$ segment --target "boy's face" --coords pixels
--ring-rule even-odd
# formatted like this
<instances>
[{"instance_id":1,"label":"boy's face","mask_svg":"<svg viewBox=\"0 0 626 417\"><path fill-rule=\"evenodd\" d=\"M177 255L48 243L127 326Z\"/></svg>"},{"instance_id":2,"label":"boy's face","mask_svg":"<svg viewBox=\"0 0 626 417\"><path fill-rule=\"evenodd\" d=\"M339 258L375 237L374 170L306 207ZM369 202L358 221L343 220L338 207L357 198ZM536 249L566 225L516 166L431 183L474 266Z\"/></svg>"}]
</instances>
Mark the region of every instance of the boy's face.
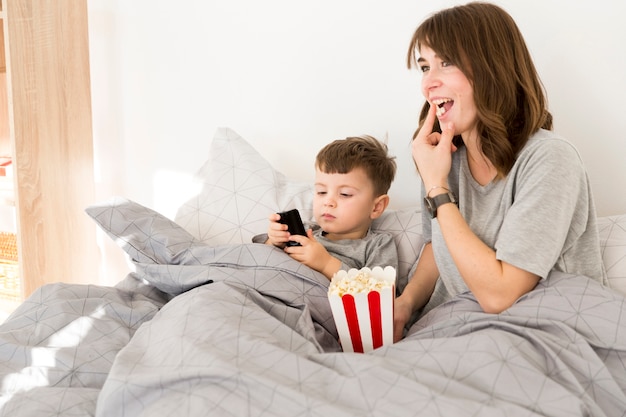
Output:
<instances>
[{"instance_id":1,"label":"boy's face","mask_svg":"<svg viewBox=\"0 0 626 417\"><path fill-rule=\"evenodd\" d=\"M325 173L316 168L313 208L316 221L327 234L328 238L332 240L347 239L359 239L365 236L373 218L372 214L377 200L374 195L373 185L362 168L357 168L345 174L333 173Z\"/></svg>"}]
</instances>

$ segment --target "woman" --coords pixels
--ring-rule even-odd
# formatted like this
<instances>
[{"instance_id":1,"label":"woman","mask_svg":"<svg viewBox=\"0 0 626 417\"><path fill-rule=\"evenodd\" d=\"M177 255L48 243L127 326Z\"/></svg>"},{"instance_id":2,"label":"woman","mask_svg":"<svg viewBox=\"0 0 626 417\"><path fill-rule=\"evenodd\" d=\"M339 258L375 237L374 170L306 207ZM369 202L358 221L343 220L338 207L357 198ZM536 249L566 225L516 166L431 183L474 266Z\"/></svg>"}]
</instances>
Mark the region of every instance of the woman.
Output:
<instances>
[{"instance_id":1,"label":"woman","mask_svg":"<svg viewBox=\"0 0 626 417\"><path fill-rule=\"evenodd\" d=\"M423 22L415 31L408 53L408 68L417 67L422 71L422 92L426 100L412 146L413 158L423 182L424 206L424 235L427 241L410 282L395 303L395 339L399 340L411 316L419 310L423 313L463 292L471 292L484 312L499 313L508 308L554 270L583 275L607 283L599 246L595 209L587 175L579 154L572 145L552 132L552 120L542 86L522 35L510 15L499 7L486 3L475 2L440 11Z\"/></svg>"}]
</instances>

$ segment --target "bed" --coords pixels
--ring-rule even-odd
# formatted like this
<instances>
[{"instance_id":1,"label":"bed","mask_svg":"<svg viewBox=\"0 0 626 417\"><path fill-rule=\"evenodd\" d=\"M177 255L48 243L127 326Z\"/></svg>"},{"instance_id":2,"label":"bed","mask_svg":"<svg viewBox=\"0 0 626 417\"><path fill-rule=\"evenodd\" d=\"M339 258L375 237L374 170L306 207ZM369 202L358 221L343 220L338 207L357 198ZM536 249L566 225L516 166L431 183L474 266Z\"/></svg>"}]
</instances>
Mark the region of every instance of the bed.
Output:
<instances>
[{"instance_id":1,"label":"bed","mask_svg":"<svg viewBox=\"0 0 626 417\"><path fill-rule=\"evenodd\" d=\"M251 145L230 128L217 130L207 160L197 175L203 186L199 194L181 206L173 220L126 198L116 197L86 208L86 214L127 253L134 270L113 287L56 283L38 288L0 327L0 416L364 416L626 416L626 216L599 217L602 249L611 288L603 287L585 277L556 273L502 314L484 314L468 292L437 308L418 320L403 341L365 353L342 353L327 297L328 280L273 247L249 243L252 236L266 230L268 213L297 207L305 220L311 221L311 184L291 180L273 168ZM401 292L422 248L420 207L387 211L373 226L393 233L399 255L397 290Z\"/></svg>"}]
</instances>

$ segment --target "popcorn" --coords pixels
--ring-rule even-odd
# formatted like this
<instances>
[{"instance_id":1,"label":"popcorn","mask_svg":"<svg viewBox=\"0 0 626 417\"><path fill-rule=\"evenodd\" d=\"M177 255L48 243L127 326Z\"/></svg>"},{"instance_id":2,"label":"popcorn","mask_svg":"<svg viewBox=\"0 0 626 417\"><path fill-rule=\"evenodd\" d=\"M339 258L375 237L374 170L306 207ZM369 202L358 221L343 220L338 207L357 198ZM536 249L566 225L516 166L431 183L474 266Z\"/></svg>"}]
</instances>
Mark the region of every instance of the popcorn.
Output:
<instances>
[{"instance_id":1,"label":"popcorn","mask_svg":"<svg viewBox=\"0 0 626 417\"><path fill-rule=\"evenodd\" d=\"M393 344L393 303L395 295L396 270L388 265L384 269L380 267L356 269L351 269L347 271L338 271L333 277L329 286L328 295L333 315L344 352L367 352L386 344Z\"/></svg>"},{"instance_id":2,"label":"popcorn","mask_svg":"<svg viewBox=\"0 0 626 417\"><path fill-rule=\"evenodd\" d=\"M356 274L344 273L346 271L340 271L342 274L335 274L329 288L329 294L334 295L338 295L341 297L345 294L353 294L374 291L379 291L385 288L391 288L394 283L372 275L368 267L366 270L359 270L353 269L349 271L356 271Z\"/></svg>"}]
</instances>

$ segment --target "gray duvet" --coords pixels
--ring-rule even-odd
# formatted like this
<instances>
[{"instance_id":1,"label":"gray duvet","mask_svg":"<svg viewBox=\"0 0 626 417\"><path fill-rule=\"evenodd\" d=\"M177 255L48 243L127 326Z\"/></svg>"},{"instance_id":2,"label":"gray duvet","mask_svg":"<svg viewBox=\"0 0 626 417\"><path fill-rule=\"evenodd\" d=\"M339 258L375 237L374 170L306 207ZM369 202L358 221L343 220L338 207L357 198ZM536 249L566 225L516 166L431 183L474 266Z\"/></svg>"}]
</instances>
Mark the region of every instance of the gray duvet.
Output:
<instances>
[{"instance_id":1,"label":"gray duvet","mask_svg":"<svg viewBox=\"0 0 626 417\"><path fill-rule=\"evenodd\" d=\"M367 354L341 352L326 295L328 280L270 246L249 244L213 248L200 246L183 265L137 263L137 270L114 288L53 283L37 290L0 328L0 416L288 416L626 416L626 302L622 296L584 277L556 273L502 314L484 314L470 293L462 295L421 317L403 341Z\"/></svg>"}]
</instances>

